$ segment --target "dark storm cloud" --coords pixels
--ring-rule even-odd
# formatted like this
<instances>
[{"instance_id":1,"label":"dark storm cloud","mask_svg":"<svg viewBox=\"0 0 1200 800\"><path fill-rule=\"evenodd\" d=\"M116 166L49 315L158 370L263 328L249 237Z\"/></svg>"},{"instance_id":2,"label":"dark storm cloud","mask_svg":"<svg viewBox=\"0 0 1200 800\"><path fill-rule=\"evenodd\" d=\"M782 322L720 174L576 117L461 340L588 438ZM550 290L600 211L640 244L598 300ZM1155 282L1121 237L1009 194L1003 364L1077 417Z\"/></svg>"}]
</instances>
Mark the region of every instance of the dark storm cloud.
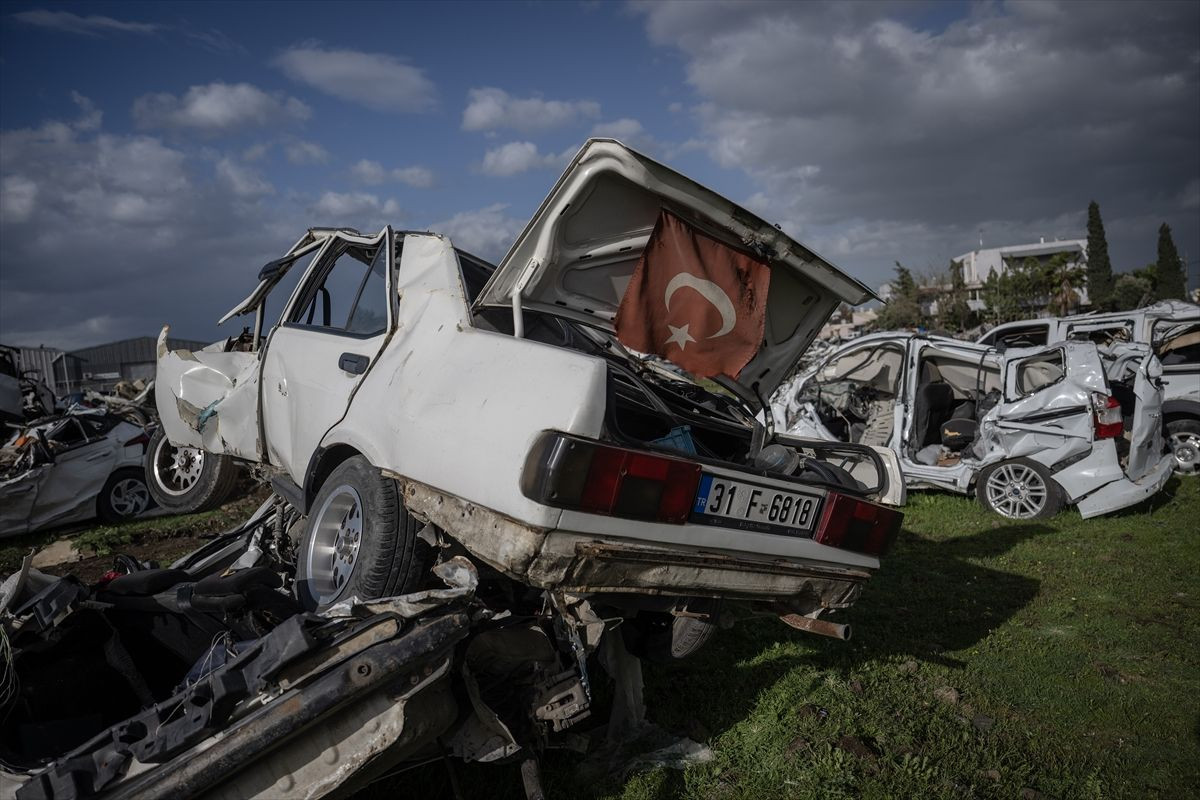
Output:
<instances>
[{"instance_id":1,"label":"dark storm cloud","mask_svg":"<svg viewBox=\"0 0 1200 800\"><path fill-rule=\"evenodd\" d=\"M702 143L717 162L746 170L763 189L749 202L845 264L872 267L877 280L894 258L932 263L974 247L981 228L993 245L1027 240L1038 235L1082 236L1084 208L1092 197L1099 201L1112 232L1129 236L1112 242L1119 267L1139 266L1153 259L1155 229L1163 218L1174 225L1185 248L1197 253L1200 171L1200 7L1194 3L1037 3L975 5L967 16L932 32L911 20L947 6L863 4L724 4L662 3L638 5L653 41L678 48L685 55L687 79L702 100L694 110L703 132Z\"/></svg>"},{"instance_id":2,"label":"dark storm cloud","mask_svg":"<svg viewBox=\"0 0 1200 800\"><path fill-rule=\"evenodd\" d=\"M83 98L77 98L85 114L75 122L52 122L33 128L0 133L0 231L0 262L4 265L0 288L5 343L70 347L139 334L154 334L167 321L180 336L212 337L216 318L252 287L256 268L291 242L304 225L286 221L288 204L276 198L270 206L259 201L268 186L249 169L230 160L185 154L152 136L105 134L99 116Z\"/></svg>"}]
</instances>

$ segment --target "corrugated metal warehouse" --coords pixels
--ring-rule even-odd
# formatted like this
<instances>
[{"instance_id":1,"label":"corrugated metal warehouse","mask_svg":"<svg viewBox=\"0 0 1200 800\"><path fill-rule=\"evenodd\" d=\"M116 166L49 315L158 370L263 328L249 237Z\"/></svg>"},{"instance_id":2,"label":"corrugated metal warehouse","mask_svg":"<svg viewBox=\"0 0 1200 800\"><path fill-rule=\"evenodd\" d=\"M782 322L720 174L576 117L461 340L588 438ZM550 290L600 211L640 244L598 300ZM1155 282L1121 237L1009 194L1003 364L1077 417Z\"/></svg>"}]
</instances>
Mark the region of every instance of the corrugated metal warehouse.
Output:
<instances>
[{"instance_id":1,"label":"corrugated metal warehouse","mask_svg":"<svg viewBox=\"0 0 1200 800\"><path fill-rule=\"evenodd\" d=\"M19 367L24 371L36 370L44 381L61 397L83 389L108 391L119 381L151 380L155 375L156 337L144 336L81 349L65 353L59 349L40 347L15 347ZM203 341L168 338L168 346L172 349L199 349L209 344Z\"/></svg>"}]
</instances>

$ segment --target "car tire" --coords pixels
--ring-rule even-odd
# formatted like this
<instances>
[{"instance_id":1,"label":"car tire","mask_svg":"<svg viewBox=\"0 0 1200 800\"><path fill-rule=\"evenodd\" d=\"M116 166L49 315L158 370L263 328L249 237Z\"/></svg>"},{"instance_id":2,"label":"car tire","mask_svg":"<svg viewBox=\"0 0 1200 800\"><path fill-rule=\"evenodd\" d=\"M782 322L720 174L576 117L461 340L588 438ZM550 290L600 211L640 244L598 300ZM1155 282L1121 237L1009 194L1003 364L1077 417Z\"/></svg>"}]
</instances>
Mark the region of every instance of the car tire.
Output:
<instances>
[{"instance_id":1,"label":"car tire","mask_svg":"<svg viewBox=\"0 0 1200 800\"><path fill-rule=\"evenodd\" d=\"M1174 470L1176 474L1185 475L1195 475L1200 474L1200 420L1185 418L1172 420L1166 423L1164 431L1170 448L1176 460Z\"/></svg>"},{"instance_id":2,"label":"car tire","mask_svg":"<svg viewBox=\"0 0 1200 800\"><path fill-rule=\"evenodd\" d=\"M158 505L175 514L193 513L212 509L224 503L234 491L239 475L239 467L232 457L206 452L197 448L176 447L167 440L164 429L159 427L153 433L147 446L144 463L146 481L152 498Z\"/></svg>"},{"instance_id":3,"label":"car tire","mask_svg":"<svg viewBox=\"0 0 1200 800\"><path fill-rule=\"evenodd\" d=\"M145 473L136 467L130 467L115 471L108 479L97 498L97 515L100 520L108 524L115 524L135 518L150 508L153 504Z\"/></svg>"},{"instance_id":4,"label":"car tire","mask_svg":"<svg viewBox=\"0 0 1200 800\"><path fill-rule=\"evenodd\" d=\"M976 492L979 502L987 509L1001 516L1016 520L1042 519L1054 516L1061 510L1066 500L1062 490L1052 478L1047 467L1028 459L1020 458L1002 462L989 466L979 474L976 484Z\"/></svg>"},{"instance_id":5,"label":"car tire","mask_svg":"<svg viewBox=\"0 0 1200 800\"><path fill-rule=\"evenodd\" d=\"M424 525L409 513L402 502L396 481L385 476L364 457L355 456L338 465L321 486L311 506L297 557L296 593L301 603L308 610L320 610L352 596L369 599L399 595L416 590L425 576L431 555L431 547L418 536Z\"/></svg>"},{"instance_id":6,"label":"car tire","mask_svg":"<svg viewBox=\"0 0 1200 800\"><path fill-rule=\"evenodd\" d=\"M711 639L717 628L716 620L718 609L714 602L710 615L706 618L674 615L662 612L640 612L636 618L627 622L623 627L623 634L626 647L635 656L654 663L668 663L688 658L703 648Z\"/></svg>"}]
</instances>

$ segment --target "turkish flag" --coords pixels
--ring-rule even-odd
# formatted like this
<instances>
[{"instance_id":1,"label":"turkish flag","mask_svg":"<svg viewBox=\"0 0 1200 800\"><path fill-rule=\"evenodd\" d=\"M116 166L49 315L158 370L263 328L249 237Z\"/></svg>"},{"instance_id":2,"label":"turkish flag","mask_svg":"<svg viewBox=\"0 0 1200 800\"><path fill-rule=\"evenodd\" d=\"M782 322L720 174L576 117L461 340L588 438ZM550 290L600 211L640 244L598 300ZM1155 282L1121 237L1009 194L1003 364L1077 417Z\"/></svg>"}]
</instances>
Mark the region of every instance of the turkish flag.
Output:
<instances>
[{"instance_id":1,"label":"turkish flag","mask_svg":"<svg viewBox=\"0 0 1200 800\"><path fill-rule=\"evenodd\" d=\"M640 352L659 355L700 378L725 374L735 378L758 351L763 340L770 271L766 264L699 231L675 215L662 210L618 309L615 322L618 340L627 347Z\"/></svg>"}]
</instances>

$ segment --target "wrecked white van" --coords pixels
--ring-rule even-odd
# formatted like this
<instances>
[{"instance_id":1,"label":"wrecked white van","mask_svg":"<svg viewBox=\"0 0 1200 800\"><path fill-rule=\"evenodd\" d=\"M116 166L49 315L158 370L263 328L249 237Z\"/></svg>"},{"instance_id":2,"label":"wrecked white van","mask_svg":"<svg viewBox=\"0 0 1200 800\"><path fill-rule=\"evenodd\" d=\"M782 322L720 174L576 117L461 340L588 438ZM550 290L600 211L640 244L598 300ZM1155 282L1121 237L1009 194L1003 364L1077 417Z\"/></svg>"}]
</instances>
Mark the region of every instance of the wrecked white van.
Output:
<instances>
[{"instance_id":1,"label":"wrecked white van","mask_svg":"<svg viewBox=\"0 0 1200 800\"><path fill-rule=\"evenodd\" d=\"M799 616L791 624L812 626L822 612L851 605L900 527L901 514L890 506L904 497L901 476L892 455L882 448L782 437L755 422L764 402L840 302L862 302L870 291L770 224L616 141L596 139L584 145L498 268L456 249L444 235L422 232L310 230L281 258L262 268L256 289L224 318L252 315L252 328L202 351L168 351L160 337L156 402L169 442L253 463L307 520L294 531L298 595L309 608L325 608L349 596L389 596L414 588L437 551L463 551L510 581L586 598L667 637L669 652L680 656L706 639L695 631L713 624L712 598L734 598ZM703 385L632 354L616 340L613 321L627 285L664 212L732 252L750 253L771 270L762 345L739 375ZM295 287L277 297L284 277L299 271Z\"/></svg>"},{"instance_id":2,"label":"wrecked white van","mask_svg":"<svg viewBox=\"0 0 1200 800\"><path fill-rule=\"evenodd\" d=\"M1164 451L1161 418L1162 404L1161 365L1146 346L1131 344L1101 352L1093 342L1063 342L1055 345L1004 351L946 338L887 331L852 340L782 388L773 401L776 424L794 435L890 447L900 460L908 487L974 492L984 506L1005 517L1021 519L1049 517L1070 503L1086 518L1134 505L1157 492L1169 477L1173 461Z\"/></svg>"},{"instance_id":3,"label":"wrecked white van","mask_svg":"<svg viewBox=\"0 0 1200 800\"><path fill-rule=\"evenodd\" d=\"M1075 339L1092 341L1102 346L1124 342L1136 342L1151 346L1162 364L1162 380L1164 392L1163 415L1165 434L1176 461L1176 472L1192 476L1200 473L1200 306L1179 300L1167 300L1129 311L1024 320L998 325L979 338L978 342L999 348L1039 346L1058 341Z\"/></svg>"}]
</instances>

